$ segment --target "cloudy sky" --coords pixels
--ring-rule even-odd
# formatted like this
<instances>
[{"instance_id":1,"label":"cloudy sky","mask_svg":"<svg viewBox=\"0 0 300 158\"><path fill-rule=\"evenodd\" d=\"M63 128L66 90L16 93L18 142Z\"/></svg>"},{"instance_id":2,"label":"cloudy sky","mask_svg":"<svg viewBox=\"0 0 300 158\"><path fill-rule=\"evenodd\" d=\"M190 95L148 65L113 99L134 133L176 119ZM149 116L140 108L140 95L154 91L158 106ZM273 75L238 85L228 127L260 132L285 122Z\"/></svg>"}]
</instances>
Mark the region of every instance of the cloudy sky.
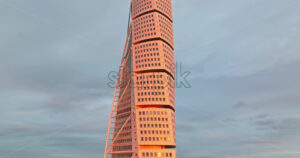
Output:
<instances>
[{"instance_id":1,"label":"cloudy sky","mask_svg":"<svg viewBox=\"0 0 300 158\"><path fill-rule=\"evenodd\" d=\"M176 90L178 158L300 158L300 152L300 53L300 0L174 0L174 21L176 44L176 61L182 65L182 72L192 72L188 78L191 88L178 87ZM107 86L109 72L117 70L125 39L129 6L129 0L0 0L0 158L102 158L109 110L114 90Z\"/></svg>"}]
</instances>

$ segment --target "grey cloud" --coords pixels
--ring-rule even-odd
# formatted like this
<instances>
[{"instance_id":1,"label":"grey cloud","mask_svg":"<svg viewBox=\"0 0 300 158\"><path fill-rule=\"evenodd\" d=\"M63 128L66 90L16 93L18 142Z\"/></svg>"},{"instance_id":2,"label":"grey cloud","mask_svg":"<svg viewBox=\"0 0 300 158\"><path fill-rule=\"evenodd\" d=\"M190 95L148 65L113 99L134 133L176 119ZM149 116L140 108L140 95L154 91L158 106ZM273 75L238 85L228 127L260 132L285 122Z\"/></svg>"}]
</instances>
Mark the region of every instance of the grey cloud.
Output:
<instances>
[{"instance_id":1,"label":"grey cloud","mask_svg":"<svg viewBox=\"0 0 300 158\"><path fill-rule=\"evenodd\" d=\"M264 119L268 117L270 115L268 114L260 114L254 117L257 119Z\"/></svg>"},{"instance_id":2,"label":"grey cloud","mask_svg":"<svg viewBox=\"0 0 300 158\"><path fill-rule=\"evenodd\" d=\"M256 125L257 124L267 121L274 121L272 120L264 120L267 119L269 116L269 114L257 114L259 115L252 116L241 118L228 118L221 120L225 123L236 123L246 121L250 122L252 121L256 121Z\"/></svg>"},{"instance_id":3,"label":"grey cloud","mask_svg":"<svg viewBox=\"0 0 300 158\"><path fill-rule=\"evenodd\" d=\"M300 129L300 118L289 118L281 120L276 124L271 126L273 129L278 130L288 130L291 131L285 134L287 134L291 132L294 133L298 133L298 132Z\"/></svg>"},{"instance_id":4,"label":"grey cloud","mask_svg":"<svg viewBox=\"0 0 300 158\"><path fill-rule=\"evenodd\" d=\"M270 120L266 120L258 121L255 123L260 126L268 126L273 125L277 122L274 120L268 119Z\"/></svg>"},{"instance_id":5,"label":"grey cloud","mask_svg":"<svg viewBox=\"0 0 300 158\"><path fill-rule=\"evenodd\" d=\"M235 108L239 108L246 107L248 105L246 103L241 101L242 102L239 102L233 105Z\"/></svg>"},{"instance_id":6,"label":"grey cloud","mask_svg":"<svg viewBox=\"0 0 300 158\"><path fill-rule=\"evenodd\" d=\"M239 120L237 119L231 118L227 118L222 121L226 123L235 122Z\"/></svg>"},{"instance_id":7,"label":"grey cloud","mask_svg":"<svg viewBox=\"0 0 300 158\"><path fill-rule=\"evenodd\" d=\"M195 133L197 131L197 127L198 127L196 124L188 122L179 122L179 120L176 124L177 130L178 128L177 132L182 133Z\"/></svg>"},{"instance_id":8,"label":"grey cloud","mask_svg":"<svg viewBox=\"0 0 300 158\"><path fill-rule=\"evenodd\" d=\"M270 144L272 145L281 144L282 142L282 141L274 139L255 139L253 140L249 140L241 141L242 144L247 144L262 145L266 145Z\"/></svg>"},{"instance_id":9,"label":"grey cloud","mask_svg":"<svg viewBox=\"0 0 300 158\"><path fill-rule=\"evenodd\" d=\"M256 129L265 131L267 136L269 137L271 136L275 138L280 140L283 139L290 139L290 138L299 136L300 126L300 118L294 117L290 118L276 119L267 119L255 122L255 123L258 127Z\"/></svg>"}]
</instances>

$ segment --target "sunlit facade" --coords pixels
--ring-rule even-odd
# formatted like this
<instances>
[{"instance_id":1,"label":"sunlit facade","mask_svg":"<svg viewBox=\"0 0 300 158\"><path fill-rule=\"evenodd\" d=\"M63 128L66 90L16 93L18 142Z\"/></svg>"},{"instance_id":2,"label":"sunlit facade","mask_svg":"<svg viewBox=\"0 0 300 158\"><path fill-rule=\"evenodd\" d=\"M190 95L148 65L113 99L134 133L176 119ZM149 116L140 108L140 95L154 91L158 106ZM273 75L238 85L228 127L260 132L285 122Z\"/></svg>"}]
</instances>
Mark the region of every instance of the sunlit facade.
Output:
<instances>
[{"instance_id":1,"label":"sunlit facade","mask_svg":"<svg viewBox=\"0 0 300 158\"><path fill-rule=\"evenodd\" d=\"M175 86L174 78L175 74L174 57L174 40L173 27L172 0L131 0L131 8L126 42L122 57L111 110L104 157L119 158L154 158L158 157L165 158L176 158L176 137L175 114Z\"/></svg>"}]
</instances>

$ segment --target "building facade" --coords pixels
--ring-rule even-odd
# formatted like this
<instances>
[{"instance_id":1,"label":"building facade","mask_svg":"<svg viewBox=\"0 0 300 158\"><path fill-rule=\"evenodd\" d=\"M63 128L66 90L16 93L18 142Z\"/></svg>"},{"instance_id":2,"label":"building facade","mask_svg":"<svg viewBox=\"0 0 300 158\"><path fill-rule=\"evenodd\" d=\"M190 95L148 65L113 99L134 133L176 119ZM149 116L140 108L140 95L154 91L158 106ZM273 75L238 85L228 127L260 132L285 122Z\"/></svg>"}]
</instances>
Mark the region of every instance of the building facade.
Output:
<instances>
[{"instance_id":1,"label":"building facade","mask_svg":"<svg viewBox=\"0 0 300 158\"><path fill-rule=\"evenodd\" d=\"M109 122L105 151L104 157L119 158L176 158L176 136L175 113L175 84L174 79L175 75L174 52L173 17L172 10L172 0L131 0L128 32L117 79Z\"/></svg>"}]
</instances>

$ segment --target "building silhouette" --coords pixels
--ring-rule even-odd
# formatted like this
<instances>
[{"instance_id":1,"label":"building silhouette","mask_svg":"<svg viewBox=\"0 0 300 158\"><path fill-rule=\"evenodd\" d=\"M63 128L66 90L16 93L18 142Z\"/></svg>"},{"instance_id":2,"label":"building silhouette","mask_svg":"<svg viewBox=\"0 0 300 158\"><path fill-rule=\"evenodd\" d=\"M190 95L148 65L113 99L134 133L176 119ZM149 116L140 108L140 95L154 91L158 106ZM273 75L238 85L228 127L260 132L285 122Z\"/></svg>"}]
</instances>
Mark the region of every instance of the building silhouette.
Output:
<instances>
[{"instance_id":1,"label":"building silhouette","mask_svg":"<svg viewBox=\"0 0 300 158\"><path fill-rule=\"evenodd\" d=\"M174 79L175 75L174 52L173 18L172 9L172 0L131 0L129 20L127 36L117 78L109 122L106 143L104 158L108 157L113 158L176 158L176 149L175 102L175 84Z\"/></svg>"}]
</instances>

